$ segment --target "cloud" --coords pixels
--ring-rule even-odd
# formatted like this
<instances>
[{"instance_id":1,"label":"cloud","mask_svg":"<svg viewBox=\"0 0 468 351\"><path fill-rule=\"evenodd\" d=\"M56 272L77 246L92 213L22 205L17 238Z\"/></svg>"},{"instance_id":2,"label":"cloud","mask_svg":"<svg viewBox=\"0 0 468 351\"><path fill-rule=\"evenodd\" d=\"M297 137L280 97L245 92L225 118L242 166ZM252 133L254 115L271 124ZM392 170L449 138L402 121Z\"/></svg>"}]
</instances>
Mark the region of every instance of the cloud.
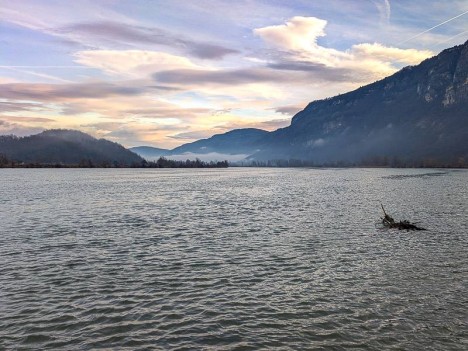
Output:
<instances>
[{"instance_id":1,"label":"cloud","mask_svg":"<svg viewBox=\"0 0 468 351\"><path fill-rule=\"evenodd\" d=\"M167 83L199 84L228 85L240 85L254 83L274 81L278 80L278 74L276 76L267 70L260 68L245 68L247 69L223 70L192 70L188 69L164 71L155 73L153 77L157 82ZM288 79L285 76L284 79L279 79L280 80Z\"/></svg>"},{"instance_id":2,"label":"cloud","mask_svg":"<svg viewBox=\"0 0 468 351\"><path fill-rule=\"evenodd\" d=\"M128 23L121 23L109 21L95 21L93 22L87 22L77 23L56 29L54 32L59 35L66 35L73 38L78 37L78 41L85 41L90 38L94 40L98 40L109 43L115 42L125 46L132 46L151 45L164 46L178 49L192 56L203 59L219 60L228 55L239 53L234 49L211 43L203 42L191 39L179 34L172 33L157 27L149 27L133 25Z\"/></svg>"},{"instance_id":3,"label":"cloud","mask_svg":"<svg viewBox=\"0 0 468 351\"><path fill-rule=\"evenodd\" d=\"M91 99L98 99L111 96L117 96L121 95L125 96L138 95L142 93L145 89L141 87L118 85L114 83L97 82L95 83L59 84L45 84L23 83L0 84L0 89L2 92L2 97L7 99L22 100L55 101L84 98Z\"/></svg>"},{"instance_id":4,"label":"cloud","mask_svg":"<svg viewBox=\"0 0 468 351\"><path fill-rule=\"evenodd\" d=\"M145 77L156 71L175 69L194 69L200 67L191 62L188 58L181 56L174 55L162 52L143 50L89 50L85 51L80 51L74 54L76 62L83 65L99 69L109 74L115 75L137 77ZM170 88L162 86L162 90ZM155 88L158 89L157 85Z\"/></svg>"},{"instance_id":5,"label":"cloud","mask_svg":"<svg viewBox=\"0 0 468 351\"><path fill-rule=\"evenodd\" d=\"M208 114L212 113L212 110L207 108L181 108L181 107L168 104L164 104L166 105L149 108L139 108L127 110L123 111L124 113L137 116L143 118L157 118L180 117L193 117L199 114Z\"/></svg>"},{"instance_id":6,"label":"cloud","mask_svg":"<svg viewBox=\"0 0 468 351\"><path fill-rule=\"evenodd\" d=\"M328 21L313 17L296 17L290 18L285 24L254 29L254 33L258 36L269 46L277 50L274 60L268 63L268 67L279 70L310 72L310 77L315 77L322 81L364 82L369 83L394 73L404 64L416 64L429 57L433 56L433 52L426 50L391 48L378 43L364 43L353 45L350 49L342 51L318 45L318 39L326 35L325 30Z\"/></svg>"},{"instance_id":7,"label":"cloud","mask_svg":"<svg viewBox=\"0 0 468 351\"><path fill-rule=\"evenodd\" d=\"M273 71L267 67L251 67L233 70L218 68L214 66L203 66L195 63L185 57L154 51L130 50L121 51L115 50L97 50L93 51L80 51L74 55L76 62L90 67L97 68L111 75L127 79L145 79L152 76L153 81L143 82L147 91L154 89L160 95L168 95L193 91L200 95L211 95L218 92L218 87L223 86L225 93L233 96L238 96L239 91L233 91L233 87L240 85L288 81L292 79L290 75L279 71ZM262 92L267 92L269 88L263 87ZM253 96L250 92L242 94Z\"/></svg>"},{"instance_id":8,"label":"cloud","mask_svg":"<svg viewBox=\"0 0 468 351\"><path fill-rule=\"evenodd\" d=\"M291 116L304 109L306 104L302 104L300 105L290 105L280 106L273 108L275 111L282 114Z\"/></svg>"},{"instance_id":9,"label":"cloud","mask_svg":"<svg viewBox=\"0 0 468 351\"><path fill-rule=\"evenodd\" d=\"M204 99L215 103L222 102L221 109L226 108L238 109L239 104L248 104L257 108L272 109L271 101L275 99L277 104L288 103L292 98L296 101L305 101L334 95L345 92L395 73L398 69L407 64L415 64L432 55L431 51L394 48L377 43L363 43L352 46L347 49L338 50L320 45L317 40L326 34L326 21L316 18L294 17L284 24L259 28L253 32L264 41L266 48L255 52L248 65L241 68L230 68L211 66L201 66L191 63L192 67L181 66L167 69L170 65L158 67L152 76L156 86L170 87L191 94L195 92ZM216 94L222 87L222 95L217 98Z\"/></svg>"},{"instance_id":10,"label":"cloud","mask_svg":"<svg viewBox=\"0 0 468 351\"><path fill-rule=\"evenodd\" d=\"M174 147L178 145L177 141L167 138L167 133L180 131L184 127L170 126L162 126L145 123L140 123L137 121L104 121L92 123L81 124L79 128L96 137L103 138L118 142L127 147L135 146L143 144L146 145L160 146L155 144L156 140L158 144L163 143L167 146L172 146Z\"/></svg>"},{"instance_id":11,"label":"cloud","mask_svg":"<svg viewBox=\"0 0 468 351\"><path fill-rule=\"evenodd\" d=\"M101 1L88 2L71 11L69 6L65 6L44 2L26 0L5 5L0 7L0 18L5 21L31 30L38 31L57 38L59 43L87 48L111 48L125 49L139 47L163 47L190 55L197 58L215 60L219 60L229 55L239 53L236 49L224 46L218 43L196 40L188 36L157 27L138 24L133 17L114 11L113 7ZM103 13L113 20L103 20Z\"/></svg>"},{"instance_id":12,"label":"cloud","mask_svg":"<svg viewBox=\"0 0 468 351\"><path fill-rule=\"evenodd\" d=\"M296 61L290 58L284 58L283 60L276 62L268 63L268 67L278 71L292 71L286 76L290 79L301 82L301 81L330 82L347 82L360 83L372 81L374 76L370 69L360 70L355 67L346 65L338 66L329 66L322 63L319 63L302 60Z\"/></svg>"},{"instance_id":13,"label":"cloud","mask_svg":"<svg viewBox=\"0 0 468 351\"><path fill-rule=\"evenodd\" d=\"M283 60L278 62L271 62L267 64L268 67L277 70L297 71L308 72L312 72L314 71L319 72L327 68L327 66L323 64L306 61L291 61Z\"/></svg>"},{"instance_id":14,"label":"cloud","mask_svg":"<svg viewBox=\"0 0 468 351\"><path fill-rule=\"evenodd\" d=\"M43 110L44 108L41 103L29 102L5 101L0 101L0 112L11 112L26 111L39 110Z\"/></svg>"},{"instance_id":15,"label":"cloud","mask_svg":"<svg viewBox=\"0 0 468 351\"><path fill-rule=\"evenodd\" d=\"M91 22L85 22L77 23L55 29L55 33L60 35L67 34L71 36L83 36L103 39L107 41L110 40L116 40L130 43L163 44L168 45L171 41L171 36L166 31L156 28L149 28L141 26L130 25L126 25L123 23L108 21L95 21Z\"/></svg>"},{"instance_id":16,"label":"cloud","mask_svg":"<svg viewBox=\"0 0 468 351\"><path fill-rule=\"evenodd\" d=\"M190 45L188 52L191 55L199 58L206 59L218 60L228 55L235 54L239 53L239 51L234 49L212 44L204 43L199 43L195 45Z\"/></svg>"},{"instance_id":17,"label":"cloud","mask_svg":"<svg viewBox=\"0 0 468 351\"><path fill-rule=\"evenodd\" d=\"M48 118L42 117L37 117L17 116L0 116L0 120L16 122L33 123L44 123L55 122L55 119Z\"/></svg>"},{"instance_id":18,"label":"cloud","mask_svg":"<svg viewBox=\"0 0 468 351\"><path fill-rule=\"evenodd\" d=\"M419 63L425 59L434 55L434 53L428 50L404 49L383 46L382 44L376 43L370 44L369 42L352 46L351 52L357 61L361 58L366 59L373 58L371 59L386 62L401 62L401 63L414 65Z\"/></svg>"},{"instance_id":19,"label":"cloud","mask_svg":"<svg viewBox=\"0 0 468 351\"><path fill-rule=\"evenodd\" d=\"M102 122L86 124L81 125L81 127L84 127L96 129L97 131L101 131L110 132L117 129L127 126L128 123L124 122L119 122L113 121L111 122Z\"/></svg>"},{"instance_id":20,"label":"cloud","mask_svg":"<svg viewBox=\"0 0 468 351\"><path fill-rule=\"evenodd\" d=\"M317 43L318 37L326 36L324 31L327 21L314 17L306 17L296 16L287 21L285 24L271 26L255 29L253 34L260 36L263 40L272 45L280 48L294 51L313 50Z\"/></svg>"}]
</instances>

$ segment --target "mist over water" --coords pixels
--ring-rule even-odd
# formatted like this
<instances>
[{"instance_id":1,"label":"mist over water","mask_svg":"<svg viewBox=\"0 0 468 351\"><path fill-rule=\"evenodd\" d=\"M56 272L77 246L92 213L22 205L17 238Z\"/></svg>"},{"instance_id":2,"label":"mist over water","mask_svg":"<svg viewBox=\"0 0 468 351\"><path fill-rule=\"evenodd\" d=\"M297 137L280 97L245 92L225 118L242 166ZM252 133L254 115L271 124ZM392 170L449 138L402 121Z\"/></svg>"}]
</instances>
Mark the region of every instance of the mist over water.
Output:
<instances>
[{"instance_id":1,"label":"mist over water","mask_svg":"<svg viewBox=\"0 0 468 351\"><path fill-rule=\"evenodd\" d=\"M468 260L468 171L397 169L231 169L202 170L86 169L0 169L0 349L115 350L299 350L370 350L393 349L418 350L463 350L468 348L467 292ZM380 200L395 219L408 219L429 230L424 232L391 231L378 229L375 225L381 215Z\"/></svg>"}]
</instances>

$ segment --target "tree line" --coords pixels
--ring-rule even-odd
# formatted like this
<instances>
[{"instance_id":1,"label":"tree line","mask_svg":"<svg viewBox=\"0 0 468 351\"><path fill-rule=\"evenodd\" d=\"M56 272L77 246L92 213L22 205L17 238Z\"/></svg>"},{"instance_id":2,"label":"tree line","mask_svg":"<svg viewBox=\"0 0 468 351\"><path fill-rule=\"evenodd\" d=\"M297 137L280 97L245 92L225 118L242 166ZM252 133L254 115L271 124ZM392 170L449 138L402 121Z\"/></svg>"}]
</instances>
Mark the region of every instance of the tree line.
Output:
<instances>
[{"instance_id":1,"label":"tree line","mask_svg":"<svg viewBox=\"0 0 468 351\"><path fill-rule=\"evenodd\" d=\"M155 161L148 161L144 160L140 162L134 162L127 164L115 161L110 161L94 162L90 159L84 158L77 164L54 163L48 163L30 162L28 163L10 159L4 154L0 154L0 168L226 168L229 166L228 161L215 161L206 162L199 159L193 160L186 159L185 161L173 160L162 157Z\"/></svg>"},{"instance_id":2,"label":"tree line","mask_svg":"<svg viewBox=\"0 0 468 351\"><path fill-rule=\"evenodd\" d=\"M424 158L415 160L384 156L372 156L374 157L365 158L359 161L354 162L350 161L339 161L315 162L312 160L290 159L277 159L264 161L258 160L239 161L235 163L230 164L231 167L290 167L288 168L313 167L342 168L468 168L468 160L464 157L457 157L450 160L443 160L435 158Z\"/></svg>"},{"instance_id":3,"label":"tree line","mask_svg":"<svg viewBox=\"0 0 468 351\"><path fill-rule=\"evenodd\" d=\"M94 162L90 159L83 159L77 164L49 163L27 163L10 159L5 155L0 153L0 168L226 168L231 166L236 167L323 167L356 168L360 167L369 168L375 167L384 168L468 168L468 161L463 157L459 157L449 161L445 160L444 161L433 158L428 158L417 160L405 160L395 157L389 157L385 156L381 157L376 156L364 159L358 162L336 161L318 163L310 160L290 159L282 159L263 161L252 160L246 161L241 161L231 164L226 161L215 161L206 162L199 159L182 161L178 160L173 160L162 157L155 161L150 161L144 160L140 162L134 162L130 164L125 164L115 161Z\"/></svg>"}]
</instances>

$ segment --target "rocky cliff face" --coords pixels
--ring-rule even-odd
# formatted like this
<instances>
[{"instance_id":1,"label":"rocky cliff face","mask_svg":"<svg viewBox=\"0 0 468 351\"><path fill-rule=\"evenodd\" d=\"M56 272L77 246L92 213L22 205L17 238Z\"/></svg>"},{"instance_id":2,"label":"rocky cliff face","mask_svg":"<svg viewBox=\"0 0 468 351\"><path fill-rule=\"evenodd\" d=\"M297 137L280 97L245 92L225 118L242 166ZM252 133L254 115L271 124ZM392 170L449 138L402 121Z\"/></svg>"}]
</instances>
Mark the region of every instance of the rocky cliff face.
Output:
<instances>
[{"instance_id":1,"label":"rocky cliff face","mask_svg":"<svg viewBox=\"0 0 468 351\"><path fill-rule=\"evenodd\" d=\"M271 133L263 139L262 150L252 156L257 159L291 158L312 160L320 163L332 161L355 162L374 157L390 157L411 160L433 159L443 161L468 156L468 43L448 49L416 66L407 67L389 77L351 92L331 98L310 103L305 109L293 117L291 126Z\"/></svg>"}]
</instances>

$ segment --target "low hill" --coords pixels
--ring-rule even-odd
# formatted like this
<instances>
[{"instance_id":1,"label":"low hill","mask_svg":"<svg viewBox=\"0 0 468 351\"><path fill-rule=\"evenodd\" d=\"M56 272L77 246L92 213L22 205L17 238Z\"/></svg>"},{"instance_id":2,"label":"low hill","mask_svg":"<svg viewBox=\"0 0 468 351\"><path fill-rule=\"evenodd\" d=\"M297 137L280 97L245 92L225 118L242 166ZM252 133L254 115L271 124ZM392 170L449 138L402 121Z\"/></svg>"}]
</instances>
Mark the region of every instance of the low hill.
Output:
<instances>
[{"instance_id":1,"label":"low hill","mask_svg":"<svg viewBox=\"0 0 468 351\"><path fill-rule=\"evenodd\" d=\"M0 136L0 154L5 155L8 159L26 163L53 164L73 165L86 164L92 164L98 166L118 166L129 166L136 163L140 163L144 160L139 156L123 147L122 145L103 139L97 139L81 131L57 129L55 130L48 130L38 134L25 137L7 136Z\"/></svg>"}]
</instances>

